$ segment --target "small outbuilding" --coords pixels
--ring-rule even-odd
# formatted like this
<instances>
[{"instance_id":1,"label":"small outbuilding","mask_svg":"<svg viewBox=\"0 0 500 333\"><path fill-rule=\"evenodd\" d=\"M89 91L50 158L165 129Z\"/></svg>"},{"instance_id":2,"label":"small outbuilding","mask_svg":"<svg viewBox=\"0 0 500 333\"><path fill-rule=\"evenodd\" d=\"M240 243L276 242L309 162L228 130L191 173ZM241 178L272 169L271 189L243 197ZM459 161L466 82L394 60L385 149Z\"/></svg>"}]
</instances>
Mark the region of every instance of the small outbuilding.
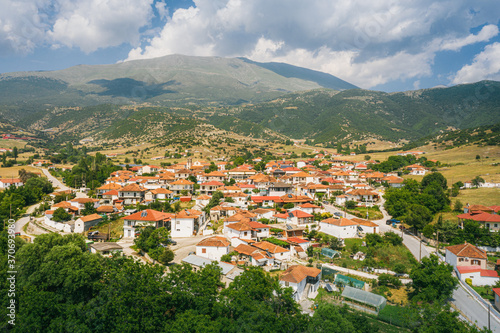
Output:
<instances>
[{"instance_id":1,"label":"small outbuilding","mask_svg":"<svg viewBox=\"0 0 500 333\"><path fill-rule=\"evenodd\" d=\"M359 303L363 304L374 310L378 313L385 307L386 303L386 299L382 296L369 292L352 287L346 286L342 292L342 296L348 303L353 300L354 304Z\"/></svg>"}]
</instances>

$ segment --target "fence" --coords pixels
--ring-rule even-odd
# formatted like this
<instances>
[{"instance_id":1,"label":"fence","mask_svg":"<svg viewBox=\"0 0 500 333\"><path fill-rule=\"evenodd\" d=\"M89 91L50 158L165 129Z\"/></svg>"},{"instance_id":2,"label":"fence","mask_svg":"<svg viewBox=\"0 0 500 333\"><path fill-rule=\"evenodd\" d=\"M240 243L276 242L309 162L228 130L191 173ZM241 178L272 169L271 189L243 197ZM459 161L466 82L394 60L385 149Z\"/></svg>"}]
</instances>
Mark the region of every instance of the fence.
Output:
<instances>
[{"instance_id":1,"label":"fence","mask_svg":"<svg viewBox=\"0 0 500 333\"><path fill-rule=\"evenodd\" d=\"M466 283L463 283L460 279L460 284L478 299L486 308L490 308L491 314L495 317L498 322L500 322L500 314L489 302L485 300L471 287Z\"/></svg>"}]
</instances>

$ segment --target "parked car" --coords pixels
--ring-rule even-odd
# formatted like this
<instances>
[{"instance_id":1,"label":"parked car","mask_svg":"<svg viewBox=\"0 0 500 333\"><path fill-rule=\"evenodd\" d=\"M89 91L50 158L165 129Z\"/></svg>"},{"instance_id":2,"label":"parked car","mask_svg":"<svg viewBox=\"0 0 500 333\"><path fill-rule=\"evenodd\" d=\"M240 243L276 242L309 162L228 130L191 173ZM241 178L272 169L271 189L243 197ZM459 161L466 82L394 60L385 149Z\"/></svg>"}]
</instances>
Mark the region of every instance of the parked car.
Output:
<instances>
[{"instance_id":1,"label":"parked car","mask_svg":"<svg viewBox=\"0 0 500 333\"><path fill-rule=\"evenodd\" d=\"M98 235L99 233L99 231L95 230L97 231L92 231L88 233L88 235L89 237Z\"/></svg>"},{"instance_id":2,"label":"parked car","mask_svg":"<svg viewBox=\"0 0 500 333\"><path fill-rule=\"evenodd\" d=\"M399 223L402 221L393 218L386 221L387 226L388 225L395 223Z\"/></svg>"},{"instance_id":3,"label":"parked car","mask_svg":"<svg viewBox=\"0 0 500 333\"><path fill-rule=\"evenodd\" d=\"M334 215L340 217L344 216L343 215L343 213L339 212L334 212Z\"/></svg>"},{"instance_id":4,"label":"parked car","mask_svg":"<svg viewBox=\"0 0 500 333\"><path fill-rule=\"evenodd\" d=\"M171 239L167 239L167 244L177 245L177 242L174 240L170 238Z\"/></svg>"}]
</instances>

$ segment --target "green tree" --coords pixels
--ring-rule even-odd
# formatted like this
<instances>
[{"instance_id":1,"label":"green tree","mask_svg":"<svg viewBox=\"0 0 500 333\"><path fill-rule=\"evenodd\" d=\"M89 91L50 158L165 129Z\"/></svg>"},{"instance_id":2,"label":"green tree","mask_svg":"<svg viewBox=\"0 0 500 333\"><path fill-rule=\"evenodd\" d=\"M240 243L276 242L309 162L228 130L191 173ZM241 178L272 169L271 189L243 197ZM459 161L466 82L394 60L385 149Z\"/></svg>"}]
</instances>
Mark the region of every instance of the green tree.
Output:
<instances>
[{"instance_id":1,"label":"green tree","mask_svg":"<svg viewBox=\"0 0 500 333\"><path fill-rule=\"evenodd\" d=\"M85 216L89 215L94 214L96 213L96 209L93 202L87 202L84 204L84 208L81 212L81 214Z\"/></svg>"},{"instance_id":2,"label":"green tree","mask_svg":"<svg viewBox=\"0 0 500 333\"><path fill-rule=\"evenodd\" d=\"M371 156L369 155L365 155L364 158L365 161L369 161L371 158Z\"/></svg>"},{"instance_id":3,"label":"green tree","mask_svg":"<svg viewBox=\"0 0 500 333\"><path fill-rule=\"evenodd\" d=\"M432 215L430 211L427 207L417 204L413 204L408 207L406 215L404 217L404 221L409 225L417 229L418 230L422 230L432 219Z\"/></svg>"},{"instance_id":4,"label":"green tree","mask_svg":"<svg viewBox=\"0 0 500 333\"><path fill-rule=\"evenodd\" d=\"M445 190L447 190L447 181L445 177L440 173L439 172L436 172L425 175L421 182L421 184L422 188L426 188L428 186L433 183L437 183L440 186Z\"/></svg>"},{"instance_id":5,"label":"green tree","mask_svg":"<svg viewBox=\"0 0 500 333\"><path fill-rule=\"evenodd\" d=\"M476 176L471 182L474 187L476 187L476 188L481 186L481 184L485 182L485 180L479 176Z\"/></svg>"},{"instance_id":6,"label":"green tree","mask_svg":"<svg viewBox=\"0 0 500 333\"><path fill-rule=\"evenodd\" d=\"M355 201L350 200L345 202L345 207L348 209L352 209L356 208L357 204L356 201Z\"/></svg>"},{"instance_id":7,"label":"green tree","mask_svg":"<svg viewBox=\"0 0 500 333\"><path fill-rule=\"evenodd\" d=\"M164 248L162 253L161 254L158 259L159 262L165 265L166 265L173 261L173 260L175 256L174 252L170 249L168 248Z\"/></svg>"},{"instance_id":8,"label":"green tree","mask_svg":"<svg viewBox=\"0 0 500 333\"><path fill-rule=\"evenodd\" d=\"M438 257L432 254L428 257L424 257L419 265L411 270L410 275L412 281L411 285L413 289L410 295L412 301L437 302L442 303L451 296L458 283L457 279L452 276L453 267L445 263L440 263Z\"/></svg>"},{"instance_id":9,"label":"green tree","mask_svg":"<svg viewBox=\"0 0 500 333\"><path fill-rule=\"evenodd\" d=\"M63 209L65 208L59 207L54 212L52 218L53 221L58 222L63 222L71 220L71 214L70 214Z\"/></svg>"},{"instance_id":10,"label":"green tree","mask_svg":"<svg viewBox=\"0 0 500 333\"><path fill-rule=\"evenodd\" d=\"M460 200L456 200L454 204L454 211L459 212L461 212L463 209L463 205Z\"/></svg>"},{"instance_id":11,"label":"green tree","mask_svg":"<svg viewBox=\"0 0 500 333\"><path fill-rule=\"evenodd\" d=\"M333 250L337 250L337 251L342 249L342 241L336 237L333 237L333 235L329 241L329 248Z\"/></svg>"}]
</instances>

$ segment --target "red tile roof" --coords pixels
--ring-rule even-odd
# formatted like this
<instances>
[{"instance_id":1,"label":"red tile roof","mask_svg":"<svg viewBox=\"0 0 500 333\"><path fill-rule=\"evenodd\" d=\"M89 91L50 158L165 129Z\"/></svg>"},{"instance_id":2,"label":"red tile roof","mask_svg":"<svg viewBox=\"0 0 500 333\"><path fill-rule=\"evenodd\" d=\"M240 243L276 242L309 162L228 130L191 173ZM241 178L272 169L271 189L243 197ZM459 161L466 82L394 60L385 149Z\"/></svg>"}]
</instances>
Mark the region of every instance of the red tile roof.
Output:
<instances>
[{"instance_id":1,"label":"red tile roof","mask_svg":"<svg viewBox=\"0 0 500 333\"><path fill-rule=\"evenodd\" d=\"M308 277L316 277L320 274L322 270L311 267L307 267L299 265L292 265L280 276L279 280L287 282L298 283L302 281Z\"/></svg>"},{"instance_id":2,"label":"red tile roof","mask_svg":"<svg viewBox=\"0 0 500 333\"><path fill-rule=\"evenodd\" d=\"M468 243L464 243L466 244L462 244L450 246L446 247L446 251L447 250L454 254L458 257L465 257L474 258L487 259L487 256L485 251L481 249L480 249L473 245Z\"/></svg>"}]
</instances>

